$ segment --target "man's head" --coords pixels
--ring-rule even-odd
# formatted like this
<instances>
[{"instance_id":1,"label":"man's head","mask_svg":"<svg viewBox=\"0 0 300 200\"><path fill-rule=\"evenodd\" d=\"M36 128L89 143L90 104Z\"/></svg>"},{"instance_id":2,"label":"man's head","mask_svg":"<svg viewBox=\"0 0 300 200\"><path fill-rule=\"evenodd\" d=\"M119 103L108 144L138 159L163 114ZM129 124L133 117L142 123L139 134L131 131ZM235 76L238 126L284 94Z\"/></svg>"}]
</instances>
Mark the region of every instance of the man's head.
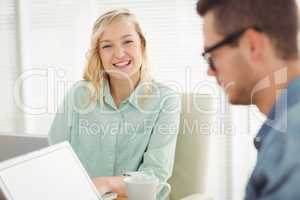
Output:
<instances>
[{"instance_id":1,"label":"man's head","mask_svg":"<svg viewBox=\"0 0 300 200\"><path fill-rule=\"evenodd\" d=\"M275 71L276 65L298 58L298 47L297 43L298 25L298 10L295 0L199 0L197 6L198 13L204 18L205 56L210 62L209 75L215 76L220 84L224 87L229 96L230 102L234 104L251 104L251 98L252 91L256 84L272 72Z\"/></svg>"}]
</instances>

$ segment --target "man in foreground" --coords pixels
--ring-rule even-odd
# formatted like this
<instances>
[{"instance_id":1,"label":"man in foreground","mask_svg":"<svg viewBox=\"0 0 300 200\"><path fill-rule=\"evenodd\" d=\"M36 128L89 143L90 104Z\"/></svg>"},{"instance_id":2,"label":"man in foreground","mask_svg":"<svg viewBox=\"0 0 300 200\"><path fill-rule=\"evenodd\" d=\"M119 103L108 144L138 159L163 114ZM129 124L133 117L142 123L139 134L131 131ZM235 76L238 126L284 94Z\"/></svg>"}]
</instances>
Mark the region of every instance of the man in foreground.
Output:
<instances>
[{"instance_id":1,"label":"man in foreground","mask_svg":"<svg viewBox=\"0 0 300 200\"><path fill-rule=\"evenodd\" d=\"M257 163L250 179L246 191L246 199L262 199L266 200L273 199L300 199L300 152L300 66L299 51L297 43L298 25L298 10L295 0L198 0L197 11L204 19L205 50L203 54L209 64L208 74L215 77L227 94L231 103L237 105L256 105L268 118L257 135L254 142L258 152Z\"/></svg>"}]
</instances>

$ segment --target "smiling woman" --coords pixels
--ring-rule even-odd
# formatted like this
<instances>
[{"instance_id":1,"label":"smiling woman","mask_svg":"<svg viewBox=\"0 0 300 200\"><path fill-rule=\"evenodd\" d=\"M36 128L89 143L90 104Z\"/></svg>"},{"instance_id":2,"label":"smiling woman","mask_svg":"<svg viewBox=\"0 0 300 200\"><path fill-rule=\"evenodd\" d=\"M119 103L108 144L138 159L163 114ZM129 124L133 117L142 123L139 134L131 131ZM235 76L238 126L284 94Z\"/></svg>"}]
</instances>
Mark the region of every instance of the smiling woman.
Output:
<instances>
[{"instance_id":1,"label":"smiling woman","mask_svg":"<svg viewBox=\"0 0 300 200\"><path fill-rule=\"evenodd\" d=\"M121 79L126 79L130 77L132 78L134 82L137 82L139 78L139 71L142 64L142 56L144 49L141 44L141 40L138 34L135 30L134 24L126 19L120 19L120 20L113 22L105 30L100 38L99 52L104 69L110 76L111 83Z\"/></svg>"},{"instance_id":2,"label":"smiling woman","mask_svg":"<svg viewBox=\"0 0 300 200\"><path fill-rule=\"evenodd\" d=\"M114 191L120 196L126 196L122 175L126 172L138 171L145 172L150 171L162 182L166 182L170 177L172 173L179 122L180 107L180 98L178 94L168 87L153 80L149 74L148 67L146 45L146 40L134 15L126 9L119 9L110 11L99 17L94 24L90 48L87 58L87 63L84 75L84 81L77 82L66 96L61 111L57 113L49 133L52 144L67 140L69 141L95 184L100 193ZM162 200L166 188L161 188L158 199Z\"/></svg>"},{"instance_id":3,"label":"smiling woman","mask_svg":"<svg viewBox=\"0 0 300 200\"><path fill-rule=\"evenodd\" d=\"M88 63L84 75L84 79L90 81L95 90L94 97L98 98L101 81L108 73L111 83L122 81L128 82L130 78L135 86L140 78L147 81L151 80L148 70L149 66L148 65L146 45L146 40L139 25L135 16L125 9L121 9L119 10L114 10L106 13L97 19L94 25L90 50L88 54ZM117 88L113 86L112 84L112 91ZM132 85L130 89L134 89Z\"/></svg>"}]
</instances>

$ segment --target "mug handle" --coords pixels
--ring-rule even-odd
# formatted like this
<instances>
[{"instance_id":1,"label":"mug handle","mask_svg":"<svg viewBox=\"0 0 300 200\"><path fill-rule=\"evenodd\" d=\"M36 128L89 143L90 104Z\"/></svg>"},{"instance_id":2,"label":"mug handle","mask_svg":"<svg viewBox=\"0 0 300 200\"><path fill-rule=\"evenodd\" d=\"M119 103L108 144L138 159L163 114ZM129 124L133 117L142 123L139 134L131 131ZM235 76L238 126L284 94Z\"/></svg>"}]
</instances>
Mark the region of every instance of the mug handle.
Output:
<instances>
[{"instance_id":1,"label":"mug handle","mask_svg":"<svg viewBox=\"0 0 300 200\"><path fill-rule=\"evenodd\" d=\"M165 200L169 195L171 191L171 187L170 184L169 184L165 182L161 183L159 183L159 185L158 189L162 188L164 185L167 189L167 190L163 196L162 195L161 199Z\"/></svg>"}]
</instances>

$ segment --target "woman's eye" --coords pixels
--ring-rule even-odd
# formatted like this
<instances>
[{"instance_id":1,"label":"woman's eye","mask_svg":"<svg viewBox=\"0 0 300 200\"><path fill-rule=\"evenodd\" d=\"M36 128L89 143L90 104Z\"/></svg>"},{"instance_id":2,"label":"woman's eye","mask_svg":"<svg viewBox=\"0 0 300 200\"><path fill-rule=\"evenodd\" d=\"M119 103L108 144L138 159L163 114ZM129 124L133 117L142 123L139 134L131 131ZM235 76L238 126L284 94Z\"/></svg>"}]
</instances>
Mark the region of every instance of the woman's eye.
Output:
<instances>
[{"instance_id":1,"label":"woman's eye","mask_svg":"<svg viewBox=\"0 0 300 200\"><path fill-rule=\"evenodd\" d=\"M102 49L104 49L112 47L111 45L106 45L102 46Z\"/></svg>"},{"instance_id":2,"label":"woman's eye","mask_svg":"<svg viewBox=\"0 0 300 200\"><path fill-rule=\"evenodd\" d=\"M124 43L126 44L133 43L133 41L131 40L126 40Z\"/></svg>"}]
</instances>

